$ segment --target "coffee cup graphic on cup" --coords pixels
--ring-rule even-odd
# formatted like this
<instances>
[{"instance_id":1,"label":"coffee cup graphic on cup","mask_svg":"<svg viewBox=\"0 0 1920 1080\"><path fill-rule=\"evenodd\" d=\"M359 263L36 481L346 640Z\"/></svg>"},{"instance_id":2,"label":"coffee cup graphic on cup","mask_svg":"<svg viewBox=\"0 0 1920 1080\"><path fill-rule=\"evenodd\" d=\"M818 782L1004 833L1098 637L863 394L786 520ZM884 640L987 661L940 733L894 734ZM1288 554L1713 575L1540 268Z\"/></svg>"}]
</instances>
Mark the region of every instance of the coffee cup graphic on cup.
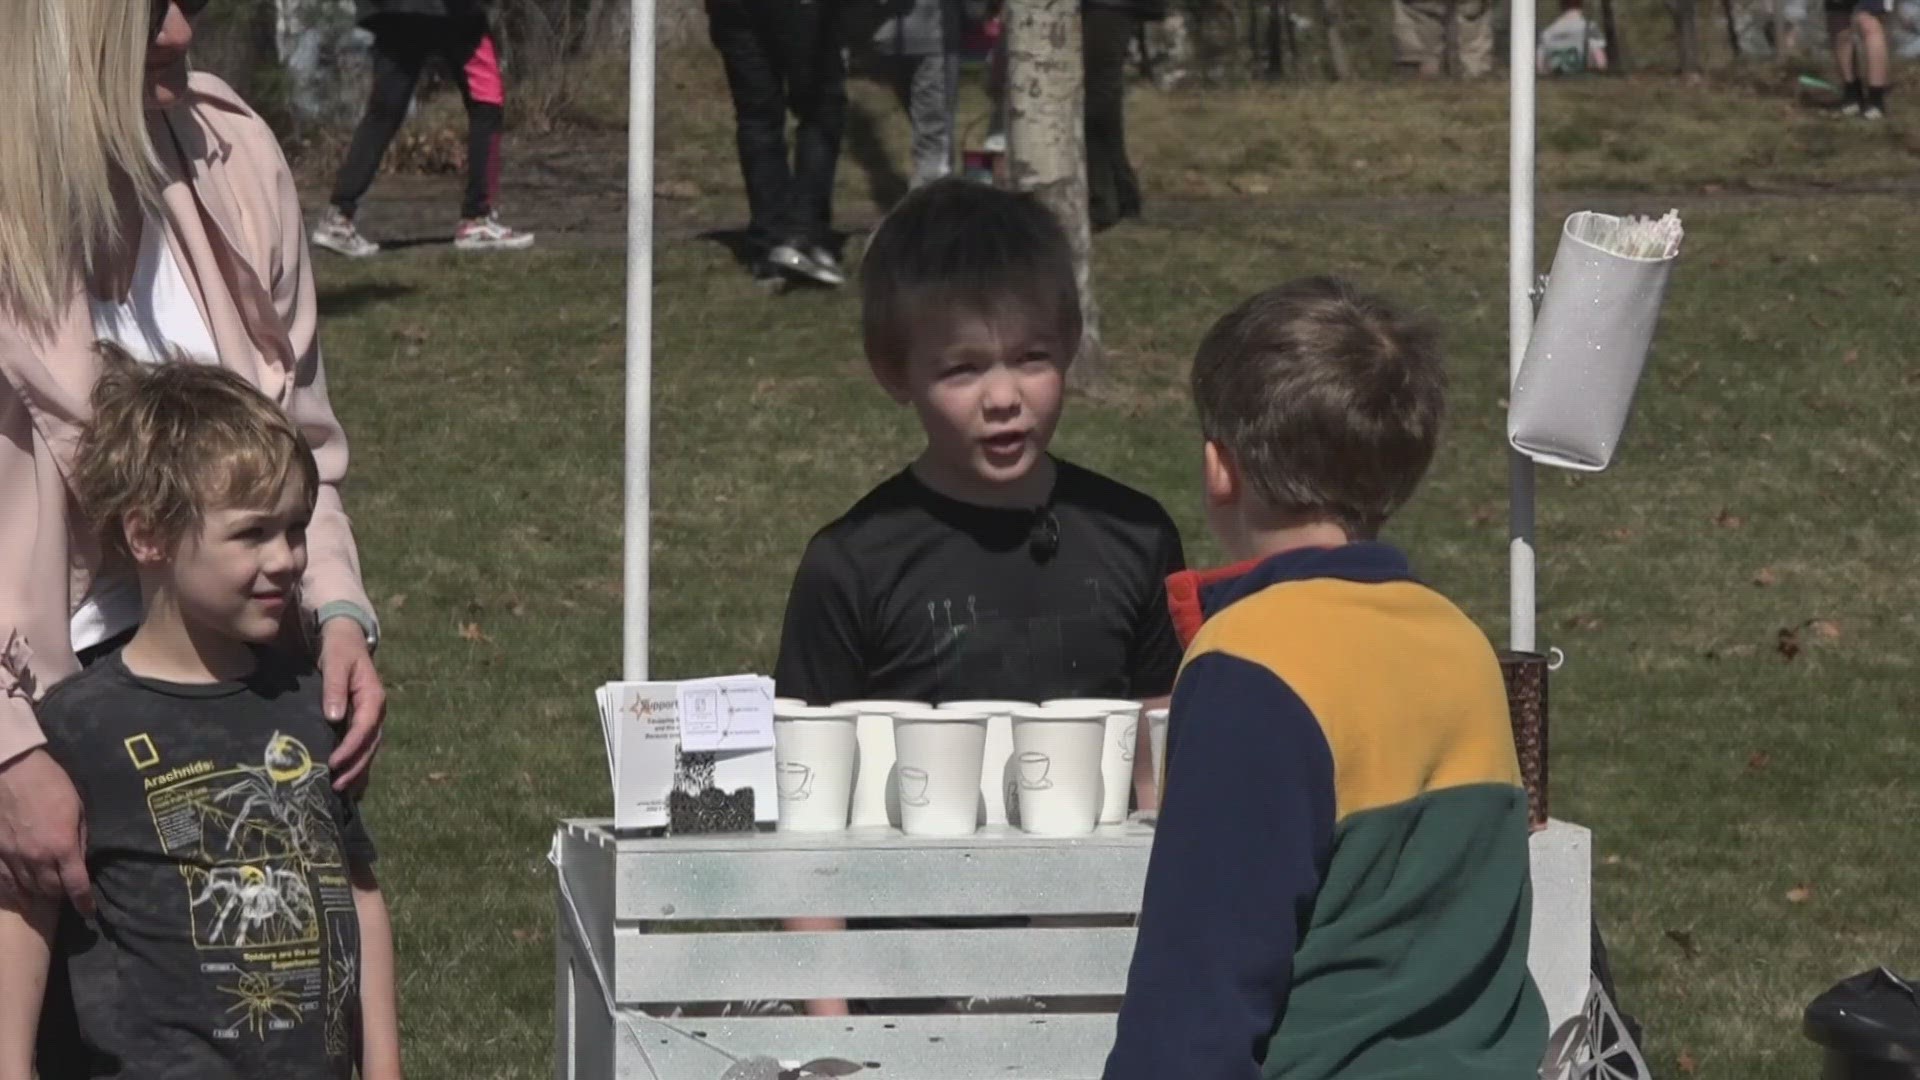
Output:
<instances>
[{"instance_id":1,"label":"coffee cup graphic on cup","mask_svg":"<svg viewBox=\"0 0 1920 1080\"><path fill-rule=\"evenodd\" d=\"M927 794L929 783L929 775L926 770L916 767L902 766L897 769L900 803L921 808L930 805L930 800Z\"/></svg>"},{"instance_id":2,"label":"coffee cup graphic on cup","mask_svg":"<svg viewBox=\"0 0 1920 1080\"><path fill-rule=\"evenodd\" d=\"M780 799L791 802L805 801L810 798L813 779L813 770L807 765L797 762L787 762L779 765L777 771L778 791Z\"/></svg>"},{"instance_id":3,"label":"coffee cup graphic on cup","mask_svg":"<svg viewBox=\"0 0 1920 1080\"><path fill-rule=\"evenodd\" d=\"M1017 755L1019 785L1023 790L1034 791L1050 790L1054 784L1048 775L1051 769L1051 759L1047 754L1036 752L1025 752Z\"/></svg>"}]
</instances>

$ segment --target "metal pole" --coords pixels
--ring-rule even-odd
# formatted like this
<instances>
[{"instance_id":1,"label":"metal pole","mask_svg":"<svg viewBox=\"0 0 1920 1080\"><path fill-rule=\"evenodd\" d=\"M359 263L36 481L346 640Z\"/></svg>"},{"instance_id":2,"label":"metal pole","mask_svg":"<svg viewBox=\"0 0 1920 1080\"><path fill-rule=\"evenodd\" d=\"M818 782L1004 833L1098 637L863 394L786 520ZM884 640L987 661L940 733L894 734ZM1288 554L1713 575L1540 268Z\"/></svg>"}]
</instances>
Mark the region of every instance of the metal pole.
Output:
<instances>
[{"instance_id":1,"label":"metal pole","mask_svg":"<svg viewBox=\"0 0 1920 1080\"><path fill-rule=\"evenodd\" d=\"M624 600L623 677L631 682L648 679L650 543L651 314L656 0L632 0L629 67L628 220L624 532Z\"/></svg>"},{"instance_id":2,"label":"metal pole","mask_svg":"<svg viewBox=\"0 0 1920 1080\"><path fill-rule=\"evenodd\" d=\"M1510 271L1509 276L1510 390L1519 373L1533 324L1535 151L1535 57L1536 17L1534 0L1513 0L1510 37ZM1529 459L1510 449L1510 646L1516 652L1536 652L1535 485L1534 467Z\"/></svg>"}]
</instances>

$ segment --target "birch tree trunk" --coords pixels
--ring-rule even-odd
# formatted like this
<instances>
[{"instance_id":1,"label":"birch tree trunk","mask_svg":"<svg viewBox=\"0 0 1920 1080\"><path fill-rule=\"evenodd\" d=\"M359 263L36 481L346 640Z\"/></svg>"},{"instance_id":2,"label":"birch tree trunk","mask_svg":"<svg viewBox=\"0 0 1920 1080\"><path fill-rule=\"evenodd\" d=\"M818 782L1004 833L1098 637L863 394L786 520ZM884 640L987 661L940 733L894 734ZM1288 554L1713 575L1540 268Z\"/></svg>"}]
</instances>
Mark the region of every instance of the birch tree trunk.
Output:
<instances>
[{"instance_id":1,"label":"birch tree trunk","mask_svg":"<svg viewBox=\"0 0 1920 1080\"><path fill-rule=\"evenodd\" d=\"M1703 66L1696 0L1666 0L1667 6L1674 21L1680 70L1685 74L1696 74L1703 71Z\"/></svg>"},{"instance_id":2,"label":"birch tree trunk","mask_svg":"<svg viewBox=\"0 0 1920 1080\"><path fill-rule=\"evenodd\" d=\"M1016 189L1033 192L1061 221L1071 244L1085 328L1069 378L1074 386L1085 387L1099 382L1103 364L1090 260L1091 242L1084 136L1084 70L1079 0L1009 0L1006 7L1009 176Z\"/></svg>"}]
</instances>

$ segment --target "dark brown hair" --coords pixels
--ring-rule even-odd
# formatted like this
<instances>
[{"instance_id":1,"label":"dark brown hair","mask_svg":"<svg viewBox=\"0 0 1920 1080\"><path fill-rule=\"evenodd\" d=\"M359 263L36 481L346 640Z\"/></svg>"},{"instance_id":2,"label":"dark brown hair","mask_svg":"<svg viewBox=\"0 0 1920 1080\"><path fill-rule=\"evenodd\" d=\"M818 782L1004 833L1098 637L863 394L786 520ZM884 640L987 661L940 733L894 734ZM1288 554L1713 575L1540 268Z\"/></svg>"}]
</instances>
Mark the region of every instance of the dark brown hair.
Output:
<instances>
[{"instance_id":1,"label":"dark brown hair","mask_svg":"<svg viewBox=\"0 0 1920 1080\"><path fill-rule=\"evenodd\" d=\"M1339 524L1353 538L1372 538L1413 493L1432 461L1444 412L1445 379L1436 335L1430 326L1341 281L1320 276L1293 281L1250 298L1211 327L1196 355L1190 377L1202 432L1237 461L1251 496L1290 524L1321 520Z\"/></svg>"},{"instance_id":2,"label":"dark brown hair","mask_svg":"<svg viewBox=\"0 0 1920 1080\"><path fill-rule=\"evenodd\" d=\"M1056 330L1069 359L1080 343L1082 319L1071 248L1058 219L1032 194L1005 191L959 179L943 179L912 192L886 217L870 242L860 267L864 348L871 364L884 374L896 374L908 354L914 331L939 312L959 309L990 318L1016 305L1041 325Z\"/></svg>"},{"instance_id":3,"label":"dark brown hair","mask_svg":"<svg viewBox=\"0 0 1920 1080\"><path fill-rule=\"evenodd\" d=\"M209 510L236 507L271 509L290 482L300 484L307 509L312 510L319 488L317 466L307 440L279 407L238 374L179 357L157 365L140 365L111 343L98 344L105 366L92 395L92 415L80 438L71 482L80 508L110 550L124 556L130 554L123 526L129 515L144 521L158 539L170 547L199 525Z\"/></svg>"}]
</instances>

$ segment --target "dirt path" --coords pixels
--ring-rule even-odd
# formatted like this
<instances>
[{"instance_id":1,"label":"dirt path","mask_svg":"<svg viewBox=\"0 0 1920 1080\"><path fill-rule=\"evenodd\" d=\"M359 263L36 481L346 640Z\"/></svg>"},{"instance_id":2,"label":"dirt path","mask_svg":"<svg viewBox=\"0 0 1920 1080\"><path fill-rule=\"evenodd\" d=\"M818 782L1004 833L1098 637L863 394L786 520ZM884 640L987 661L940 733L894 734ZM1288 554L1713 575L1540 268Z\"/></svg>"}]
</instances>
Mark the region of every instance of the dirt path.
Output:
<instances>
[{"instance_id":1,"label":"dirt path","mask_svg":"<svg viewBox=\"0 0 1920 1080\"><path fill-rule=\"evenodd\" d=\"M517 141L504 178L508 219L514 226L539 233L542 245L579 249L623 249L625 242L626 145L623 133L575 133L529 145ZM1578 209L1642 213L1675 206L1687 210L1740 210L1824 200L1920 194L1920 179L1855 185L1802 184L1698 189L1680 192L1543 193L1539 201L1540 214L1551 218ZM392 250L433 249L450 244L463 182L460 176L381 176L363 207L362 228ZM1304 214L1343 219L1442 217L1504 219L1509 209L1505 194L1493 195L1408 195L1368 198L1261 198L1256 201L1276 213ZM656 236L677 242L741 225L745 209L731 195L680 192L683 197L655 197ZM1150 197L1146 222L1151 227L1188 228L1215 219L1223 199L1163 194ZM329 177L310 162L301 170L303 199L312 215L323 206ZM877 224L879 210L863 201L843 208L838 225L857 234Z\"/></svg>"}]
</instances>

